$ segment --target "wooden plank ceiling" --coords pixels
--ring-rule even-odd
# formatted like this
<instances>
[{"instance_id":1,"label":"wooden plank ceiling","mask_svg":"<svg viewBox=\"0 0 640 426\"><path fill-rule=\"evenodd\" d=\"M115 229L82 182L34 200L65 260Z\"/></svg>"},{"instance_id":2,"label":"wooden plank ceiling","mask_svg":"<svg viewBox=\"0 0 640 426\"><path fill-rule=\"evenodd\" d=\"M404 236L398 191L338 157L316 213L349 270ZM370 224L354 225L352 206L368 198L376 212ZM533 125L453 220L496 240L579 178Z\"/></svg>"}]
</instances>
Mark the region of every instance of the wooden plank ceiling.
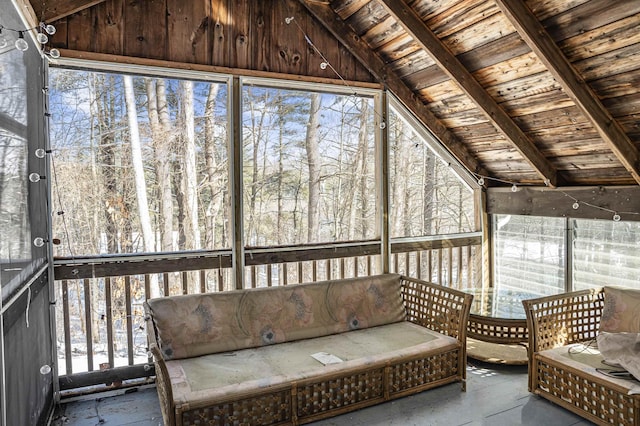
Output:
<instances>
[{"instance_id":1,"label":"wooden plank ceiling","mask_svg":"<svg viewBox=\"0 0 640 426\"><path fill-rule=\"evenodd\" d=\"M194 0L186 3L175 0L51 0L32 3L34 14L60 28L52 43L63 50L63 55L136 62L140 58L252 71L365 82L379 82L395 94L470 171L490 178L487 184L516 183L557 186L624 185L640 183L640 1L636 0L397 0ZM321 53L341 75L319 67Z\"/></svg>"}]
</instances>

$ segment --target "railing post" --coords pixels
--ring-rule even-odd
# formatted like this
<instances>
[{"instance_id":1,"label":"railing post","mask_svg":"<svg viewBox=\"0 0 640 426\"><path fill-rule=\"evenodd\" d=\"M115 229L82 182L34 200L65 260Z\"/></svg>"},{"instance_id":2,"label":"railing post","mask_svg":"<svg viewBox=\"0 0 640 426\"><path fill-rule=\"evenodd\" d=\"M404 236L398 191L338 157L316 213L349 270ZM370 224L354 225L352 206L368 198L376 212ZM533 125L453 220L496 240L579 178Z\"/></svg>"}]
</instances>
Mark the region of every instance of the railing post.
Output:
<instances>
[{"instance_id":1,"label":"railing post","mask_svg":"<svg viewBox=\"0 0 640 426\"><path fill-rule=\"evenodd\" d=\"M390 259L391 257L389 215L389 184L388 179L389 175L388 126L389 119L388 108L388 97L385 89L378 98L378 114L375 115L376 135L376 154L377 158L376 179L378 183L378 223L381 246L380 254L381 272L387 274L390 270Z\"/></svg>"},{"instance_id":2,"label":"railing post","mask_svg":"<svg viewBox=\"0 0 640 426\"><path fill-rule=\"evenodd\" d=\"M241 81L237 76L232 79L231 118L233 123L230 141L231 147L231 155L230 180L232 183L232 190L230 196L232 211L232 228L234 232L232 251L232 272L236 289L242 289L244 286L244 265L245 261L244 257L243 216L243 200L242 196L243 186L242 178L243 178L242 168L243 146L242 124Z\"/></svg>"}]
</instances>

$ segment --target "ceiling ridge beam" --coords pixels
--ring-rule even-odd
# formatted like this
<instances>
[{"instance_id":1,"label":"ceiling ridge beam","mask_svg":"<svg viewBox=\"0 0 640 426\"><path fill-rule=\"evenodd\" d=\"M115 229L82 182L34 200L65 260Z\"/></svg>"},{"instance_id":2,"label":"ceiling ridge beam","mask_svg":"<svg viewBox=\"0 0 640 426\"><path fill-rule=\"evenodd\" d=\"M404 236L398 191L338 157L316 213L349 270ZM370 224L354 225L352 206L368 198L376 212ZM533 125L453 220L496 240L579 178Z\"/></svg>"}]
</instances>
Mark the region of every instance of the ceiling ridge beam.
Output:
<instances>
[{"instance_id":1,"label":"ceiling ridge beam","mask_svg":"<svg viewBox=\"0 0 640 426\"><path fill-rule=\"evenodd\" d=\"M404 0L378 0L405 30L425 51L429 53L436 63L465 93L479 108L496 128L501 133L511 142L524 158L541 177L544 182L554 188L558 183L558 175L556 169L540 151L533 142L491 96L437 36Z\"/></svg>"},{"instance_id":2,"label":"ceiling ridge beam","mask_svg":"<svg viewBox=\"0 0 640 426\"><path fill-rule=\"evenodd\" d=\"M385 85L423 124L463 166L473 173L484 175L488 173L461 142L428 108L417 96L385 62L380 56L376 53L343 21L333 11L328 3L311 0L299 0L302 5L359 61L363 64L373 76Z\"/></svg>"},{"instance_id":3,"label":"ceiling ridge beam","mask_svg":"<svg viewBox=\"0 0 640 426\"><path fill-rule=\"evenodd\" d=\"M621 126L602 103L591 88L573 66L539 21L524 2L520 2L508 0L495 0L497 5L514 26L519 34L550 72L573 102L577 105L618 159L631 174L640 185L640 155L637 148Z\"/></svg>"},{"instance_id":4,"label":"ceiling ridge beam","mask_svg":"<svg viewBox=\"0 0 640 426\"><path fill-rule=\"evenodd\" d=\"M46 3L40 2L36 0L32 2L35 15L37 18L44 22L51 23L104 2L107 0L50 0Z\"/></svg>"}]
</instances>

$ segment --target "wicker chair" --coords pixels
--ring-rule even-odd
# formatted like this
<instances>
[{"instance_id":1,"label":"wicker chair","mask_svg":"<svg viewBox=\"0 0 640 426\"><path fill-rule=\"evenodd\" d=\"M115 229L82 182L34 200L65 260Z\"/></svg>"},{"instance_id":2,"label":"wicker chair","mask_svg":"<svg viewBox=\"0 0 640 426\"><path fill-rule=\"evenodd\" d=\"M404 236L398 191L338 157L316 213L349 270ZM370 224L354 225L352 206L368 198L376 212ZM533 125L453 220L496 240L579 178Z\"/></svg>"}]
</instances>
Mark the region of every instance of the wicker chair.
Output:
<instances>
[{"instance_id":1,"label":"wicker chair","mask_svg":"<svg viewBox=\"0 0 640 426\"><path fill-rule=\"evenodd\" d=\"M629 394L630 388L635 386L628 381L610 378L598 372L592 366L582 365L567 356L566 346L578 343L588 344L594 341L599 331L601 314L604 306L604 288L579 291L523 301L526 314L529 334L529 391L541 396L573 412L594 423L602 425L640 425L640 394Z\"/></svg>"}]
</instances>

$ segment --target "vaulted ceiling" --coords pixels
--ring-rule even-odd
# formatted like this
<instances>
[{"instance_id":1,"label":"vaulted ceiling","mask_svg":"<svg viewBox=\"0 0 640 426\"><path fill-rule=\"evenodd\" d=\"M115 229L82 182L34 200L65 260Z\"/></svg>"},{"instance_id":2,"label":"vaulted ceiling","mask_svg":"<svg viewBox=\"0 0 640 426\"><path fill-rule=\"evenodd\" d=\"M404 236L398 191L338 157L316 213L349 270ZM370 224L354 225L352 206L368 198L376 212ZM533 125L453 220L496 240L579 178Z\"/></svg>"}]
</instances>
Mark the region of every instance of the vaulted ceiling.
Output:
<instances>
[{"instance_id":1,"label":"vaulted ceiling","mask_svg":"<svg viewBox=\"0 0 640 426\"><path fill-rule=\"evenodd\" d=\"M30 4L33 20L54 23L59 29L51 45L62 49L63 56L247 73L277 73L283 77L304 76L315 81L322 79L380 84L394 93L471 172L492 178L488 182L516 182L544 186L637 185L640 181L640 2L636 0L284 0L49 0ZM317 67L321 60L332 64L327 68Z\"/></svg>"}]
</instances>

